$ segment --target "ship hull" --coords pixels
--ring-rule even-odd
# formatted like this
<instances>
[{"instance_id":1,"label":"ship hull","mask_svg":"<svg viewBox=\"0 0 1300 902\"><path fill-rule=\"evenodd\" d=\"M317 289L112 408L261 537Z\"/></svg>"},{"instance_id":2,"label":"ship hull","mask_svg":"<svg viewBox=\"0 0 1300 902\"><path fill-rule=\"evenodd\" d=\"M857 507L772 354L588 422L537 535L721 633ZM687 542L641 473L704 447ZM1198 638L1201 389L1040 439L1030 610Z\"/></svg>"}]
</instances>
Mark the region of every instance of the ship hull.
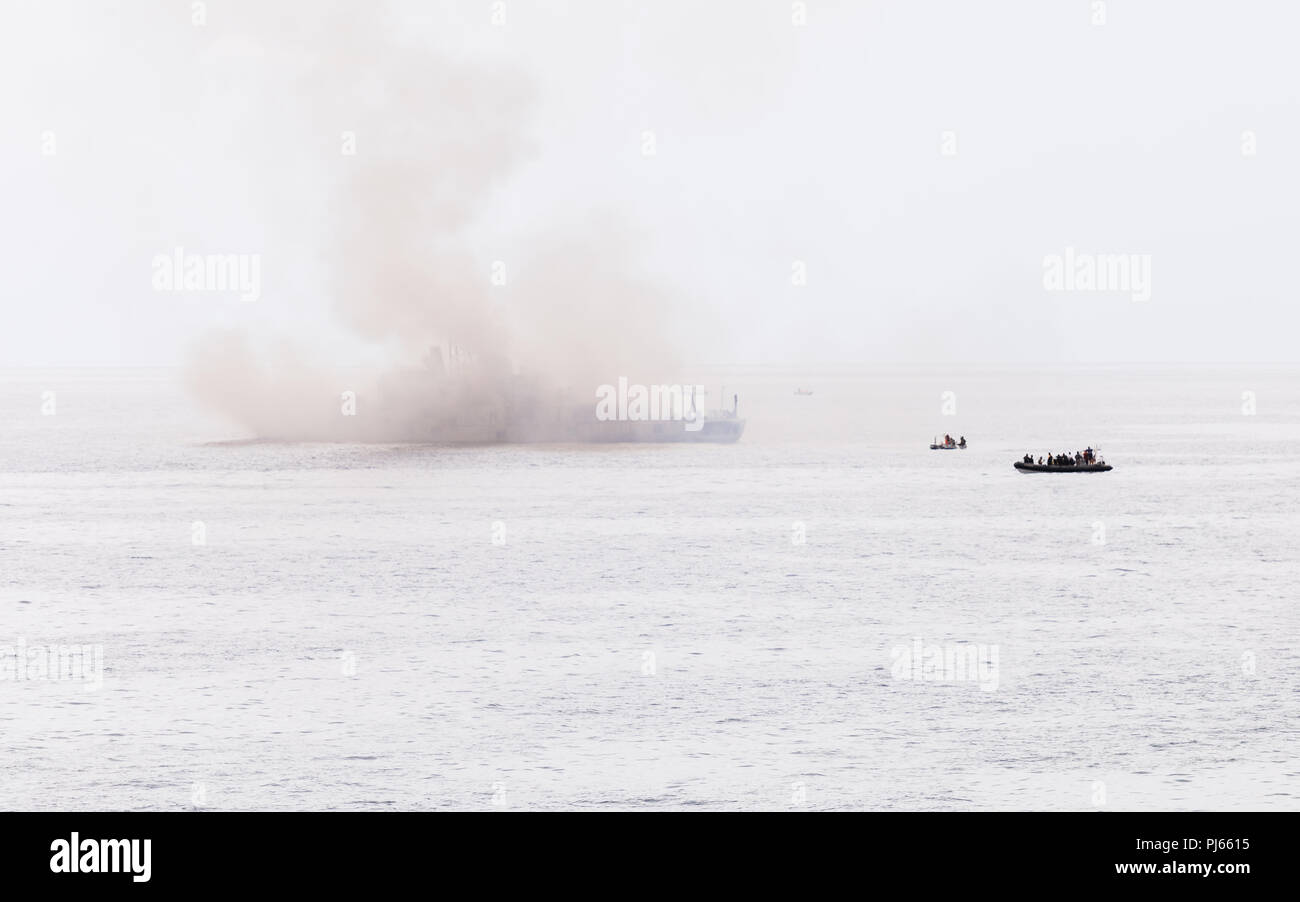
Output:
<instances>
[{"instance_id":1,"label":"ship hull","mask_svg":"<svg viewBox=\"0 0 1300 902\"><path fill-rule=\"evenodd\" d=\"M746 423L742 418L705 419L699 429L689 430L684 421L597 421L573 425L550 434L550 430L529 430L521 434L508 436L507 441L530 443L535 442L627 443L736 443L743 434Z\"/></svg>"},{"instance_id":2,"label":"ship hull","mask_svg":"<svg viewBox=\"0 0 1300 902\"><path fill-rule=\"evenodd\" d=\"M507 424L442 422L438 423L422 423L413 428L399 430L395 427L384 431L386 439L444 444L603 444L636 443L654 444L703 443L725 444L738 442L745 430L746 420L732 417L705 419L699 429L688 430L684 421L628 421L568 420L511 422Z\"/></svg>"},{"instance_id":3,"label":"ship hull","mask_svg":"<svg viewBox=\"0 0 1300 902\"><path fill-rule=\"evenodd\" d=\"M1105 464L1092 464L1072 466L1029 464L1022 462L1015 462L1013 465L1015 469L1023 473L1065 473L1088 472L1104 472L1112 470L1112 466Z\"/></svg>"}]
</instances>

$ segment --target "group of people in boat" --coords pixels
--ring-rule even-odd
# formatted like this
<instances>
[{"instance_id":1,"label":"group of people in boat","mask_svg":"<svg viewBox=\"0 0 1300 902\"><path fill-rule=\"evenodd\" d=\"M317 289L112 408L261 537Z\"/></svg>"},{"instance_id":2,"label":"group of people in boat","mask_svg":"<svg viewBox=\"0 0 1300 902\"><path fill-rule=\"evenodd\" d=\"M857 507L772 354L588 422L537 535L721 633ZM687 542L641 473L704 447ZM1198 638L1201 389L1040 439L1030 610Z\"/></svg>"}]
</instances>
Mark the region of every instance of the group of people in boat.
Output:
<instances>
[{"instance_id":1,"label":"group of people in boat","mask_svg":"<svg viewBox=\"0 0 1300 902\"><path fill-rule=\"evenodd\" d=\"M963 435L958 443L949 435L945 433L943 444L947 446L955 446L961 448L966 448L966 441Z\"/></svg>"},{"instance_id":2,"label":"group of people in boat","mask_svg":"<svg viewBox=\"0 0 1300 902\"><path fill-rule=\"evenodd\" d=\"M1060 466L1064 467L1089 465L1102 462L1092 449L1089 447L1082 451L1077 451L1072 455L1066 452L1055 454L1050 453L1037 459L1036 463L1039 465ZM1027 453L1022 460L1026 464L1035 464L1033 457Z\"/></svg>"}]
</instances>

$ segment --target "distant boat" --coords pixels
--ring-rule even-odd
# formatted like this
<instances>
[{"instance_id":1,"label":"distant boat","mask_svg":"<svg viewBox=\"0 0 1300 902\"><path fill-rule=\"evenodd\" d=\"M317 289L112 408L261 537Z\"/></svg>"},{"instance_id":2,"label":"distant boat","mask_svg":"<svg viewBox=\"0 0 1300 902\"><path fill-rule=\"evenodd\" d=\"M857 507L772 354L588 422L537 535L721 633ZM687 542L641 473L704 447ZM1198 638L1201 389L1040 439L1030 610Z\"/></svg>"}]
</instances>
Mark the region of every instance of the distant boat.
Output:
<instances>
[{"instance_id":1,"label":"distant boat","mask_svg":"<svg viewBox=\"0 0 1300 902\"><path fill-rule=\"evenodd\" d=\"M1071 465L1028 464L1021 461L1013 463L1014 468L1023 473L1033 473L1037 472L1052 473L1087 472L1104 472L1112 470L1112 466L1104 463L1098 463Z\"/></svg>"},{"instance_id":2,"label":"distant boat","mask_svg":"<svg viewBox=\"0 0 1300 902\"><path fill-rule=\"evenodd\" d=\"M809 396L813 394L813 390L800 388L796 388L793 394L800 396Z\"/></svg>"},{"instance_id":3,"label":"distant boat","mask_svg":"<svg viewBox=\"0 0 1300 902\"><path fill-rule=\"evenodd\" d=\"M1067 454L1049 458L1047 463L1036 463L1031 459L1023 459L1014 463L1014 468L1023 473L1046 472L1105 472L1113 469L1099 455L1099 449L1094 450L1091 446L1077 456L1078 462ZM1065 463L1057 463L1052 460L1059 460L1063 457Z\"/></svg>"},{"instance_id":4,"label":"distant boat","mask_svg":"<svg viewBox=\"0 0 1300 902\"><path fill-rule=\"evenodd\" d=\"M963 436L961 441L957 442L949 440L943 443L937 443L937 439L929 446L931 450L966 450L967 444Z\"/></svg>"}]
</instances>

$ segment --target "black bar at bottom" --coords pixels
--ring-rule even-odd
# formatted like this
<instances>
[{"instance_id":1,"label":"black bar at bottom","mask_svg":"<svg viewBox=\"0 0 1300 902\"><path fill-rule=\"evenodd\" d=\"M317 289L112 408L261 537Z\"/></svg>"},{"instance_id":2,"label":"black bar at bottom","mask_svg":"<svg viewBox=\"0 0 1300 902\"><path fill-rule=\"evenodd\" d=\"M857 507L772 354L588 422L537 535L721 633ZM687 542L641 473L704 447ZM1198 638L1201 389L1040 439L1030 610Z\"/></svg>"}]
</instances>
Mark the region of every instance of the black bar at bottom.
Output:
<instances>
[{"instance_id":1,"label":"black bar at bottom","mask_svg":"<svg viewBox=\"0 0 1300 902\"><path fill-rule=\"evenodd\" d=\"M760 889L806 891L846 879L859 888L902 882L926 890L971 888L973 881L997 881L985 888L1132 887L1138 891L1180 892L1194 887L1226 892L1286 881L1296 814L1166 813L877 813L845 814L650 813L203 813L0 813L0 864L8 891L24 886L77 890L223 889L370 890L416 885L435 892L468 882L486 891L515 880L535 890L550 886L608 892Z\"/></svg>"}]
</instances>

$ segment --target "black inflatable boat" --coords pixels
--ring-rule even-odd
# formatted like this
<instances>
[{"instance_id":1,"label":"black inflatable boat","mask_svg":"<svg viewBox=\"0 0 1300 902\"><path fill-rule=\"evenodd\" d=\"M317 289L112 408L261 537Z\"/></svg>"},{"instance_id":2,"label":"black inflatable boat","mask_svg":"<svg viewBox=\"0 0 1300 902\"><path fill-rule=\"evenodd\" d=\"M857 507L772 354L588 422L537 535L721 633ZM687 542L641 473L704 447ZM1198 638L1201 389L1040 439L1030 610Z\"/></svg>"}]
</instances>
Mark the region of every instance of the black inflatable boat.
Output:
<instances>
[{"instance_id":1,"label":"black inflatable boat","mask_svg":"<svg viewBox=\"0 0 1300 902\"><path fill-rule=\"evenodd\" d=\"M1019 460L1012 465L1021 473L1033 473L1037 472L1050 473L1099 472L1111 471L1112 466L1104 463L1069 465L1030 464Z\"/></svg>"}]
</instances>

